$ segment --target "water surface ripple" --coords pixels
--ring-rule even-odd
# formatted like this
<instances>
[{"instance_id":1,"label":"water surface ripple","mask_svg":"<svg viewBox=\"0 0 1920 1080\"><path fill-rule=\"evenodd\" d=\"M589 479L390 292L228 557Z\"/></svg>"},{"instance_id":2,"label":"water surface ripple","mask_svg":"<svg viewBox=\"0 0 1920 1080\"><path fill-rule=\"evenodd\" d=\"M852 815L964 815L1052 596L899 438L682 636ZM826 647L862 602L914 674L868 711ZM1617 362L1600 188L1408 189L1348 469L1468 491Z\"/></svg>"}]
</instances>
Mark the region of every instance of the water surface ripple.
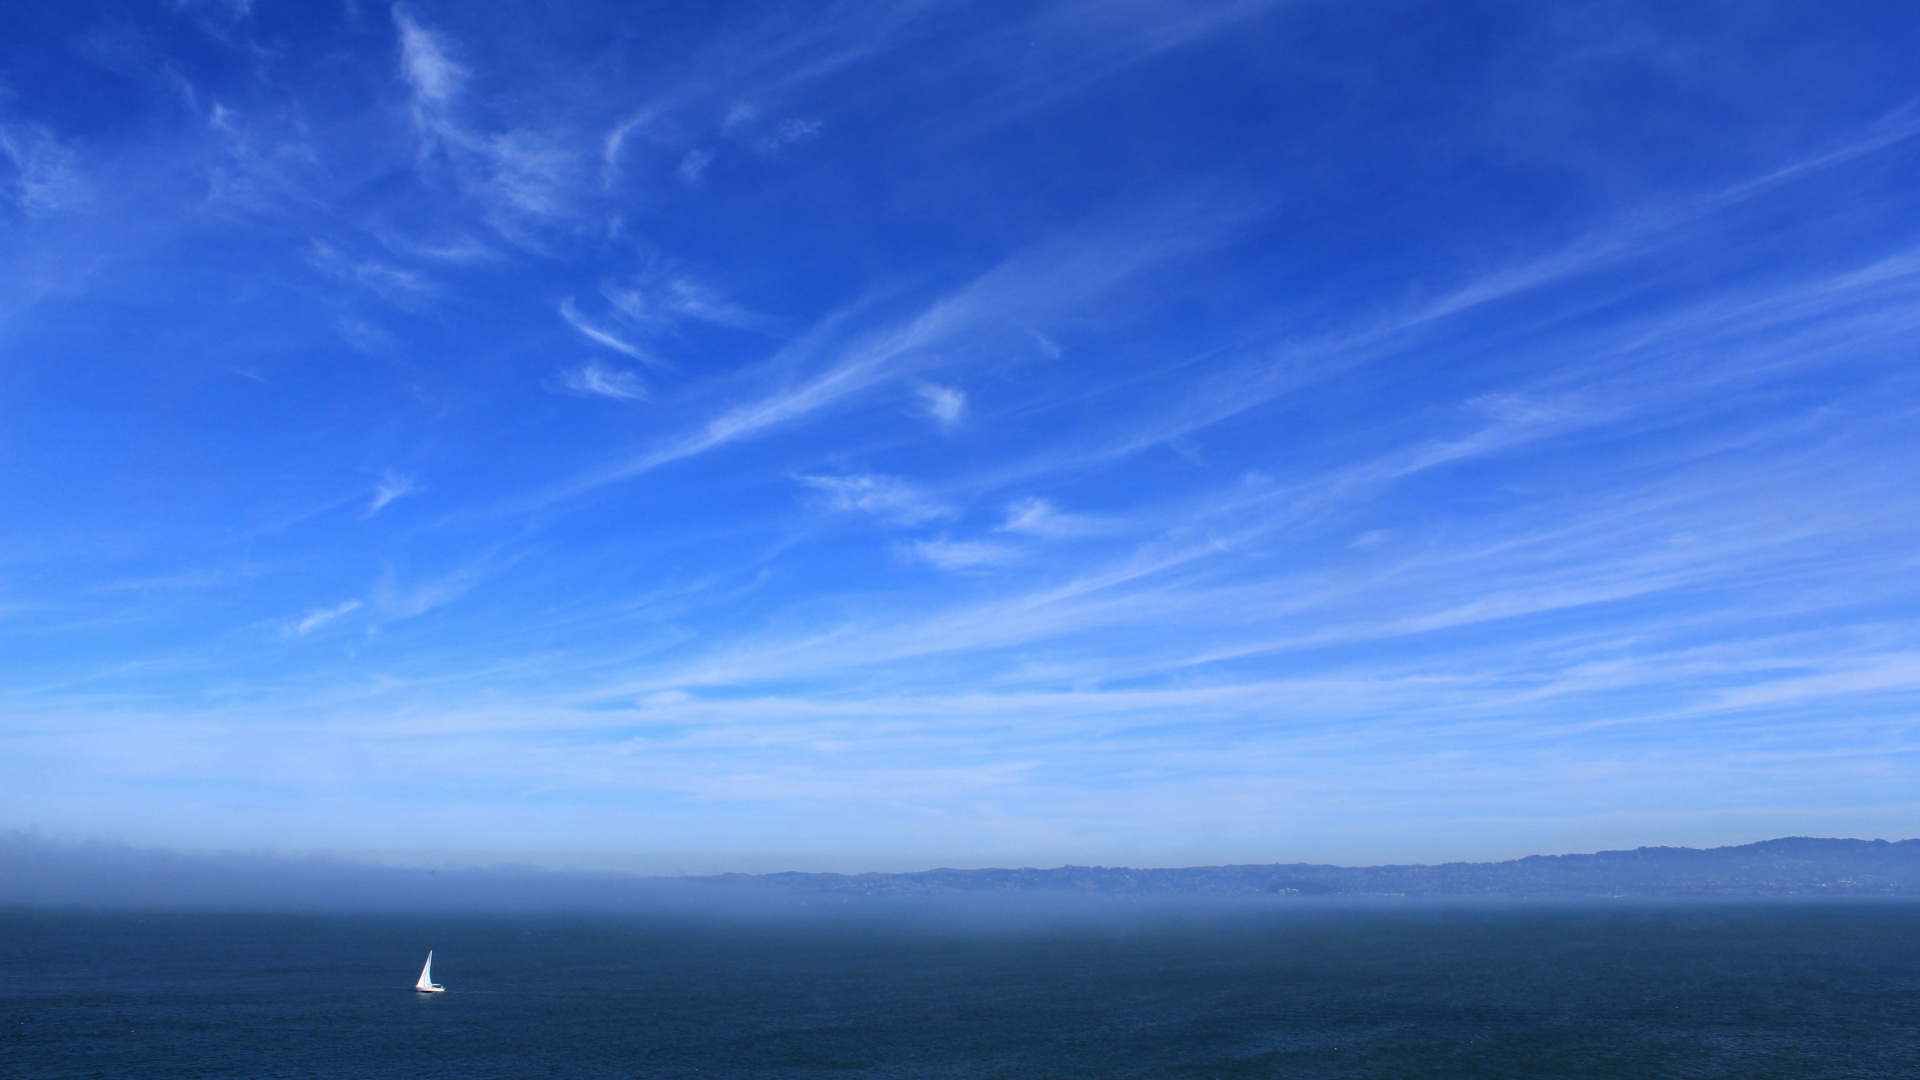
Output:
<instances>
[{"instance_id":1,"label":"water surface ripple","mask_svg":"<svg viewBox=\"0 0 1920 1080\"><path fill-rule=\"evenodd\" d=\"M1912 1078L1920 1075L1920 908L1909 904L1285 909L993 917L855 909L829 918L752 918L0 913L0 1072L10 1077L383 1078L633 1077L780 1078L871 1077ZM446 994L421 996L408 990L429 947Z\"/></svg>"}]
</instances>

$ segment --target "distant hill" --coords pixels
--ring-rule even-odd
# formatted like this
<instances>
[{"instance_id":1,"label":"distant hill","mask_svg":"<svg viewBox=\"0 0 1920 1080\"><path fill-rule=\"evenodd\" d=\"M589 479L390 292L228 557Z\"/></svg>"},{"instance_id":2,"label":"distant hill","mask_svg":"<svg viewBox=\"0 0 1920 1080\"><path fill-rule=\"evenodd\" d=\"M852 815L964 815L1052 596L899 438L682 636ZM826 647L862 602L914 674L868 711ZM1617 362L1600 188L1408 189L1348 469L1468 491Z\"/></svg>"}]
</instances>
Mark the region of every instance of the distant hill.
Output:
<instances>
[{"instance_id":1,"label":"distant hill","mask_svg":"<svg viewBox=\"0 0 1920 1080\"><path fill-rule=\"evenodd\" d=\"M1014 906L1045 898L1280 900L1296 897L1380 897L1560 899L1627 898L1920 897L1920 841L1787 838L1707 850L1665 847L1526 858L1505 862L1363 867L1275 864L1153 869L1067 866L1049 869L937 869L914 873L724 875L690 878L653 878L611 873L564 873L521 867L423 869L372 865L331 858L290 858L262 855L194 855L108 844L55 844L19 834L0 834L0 905L225 910L551 911L739 913L808 910L810 900L945 898L964 906L998 898Z\"/></svg>"},{"instance_id":2,"label":"distant hill","mask_svg":"<svg viewBox=\"0 0 1920 1080\"><path fill-rule=\"evenodd\" d=\"M1141 895L1261 896L1266 895L1563 898L1592 897L1723 897L1920 896L1920 839L1897 841L1792 837L1711 849L1651 847L1583 854L1531 856L1506 862L1356 867L1304 864L1262 864L1160 869L1067 866L1053 869L938 869L915 873L724 875L721 879L812 891L874 895L947 894L990 891L1045 890Z\"/></svg>"}]
</instances>

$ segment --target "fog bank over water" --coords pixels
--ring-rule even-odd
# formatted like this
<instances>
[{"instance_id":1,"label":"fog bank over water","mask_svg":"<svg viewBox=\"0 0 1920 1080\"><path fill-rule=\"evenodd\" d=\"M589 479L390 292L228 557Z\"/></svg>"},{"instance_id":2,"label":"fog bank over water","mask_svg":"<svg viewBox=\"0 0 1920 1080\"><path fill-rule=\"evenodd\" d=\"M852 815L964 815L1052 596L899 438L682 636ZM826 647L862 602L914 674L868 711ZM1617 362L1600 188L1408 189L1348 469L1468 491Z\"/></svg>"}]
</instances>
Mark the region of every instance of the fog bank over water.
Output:
<instances>
[{"instance_id":1,"label":"fog bank over water","mask_svg":"<svg viewBox=\"0 0 1920 1080\"><path fill-rule=\"evenodd\" d=\"M846 907L1053 911L1082 908L1303 902L1374 897L1450 899L1863 898L1920 897L1920 838L1898 841L1795 837L1715 849L1657 848L1524 858L1505 862L1363 867L1280 864L1151 869L1098 867L984 869L853 875L801 873L666 878L604 873L568 873L513 866L433 869L374 865L340 858L187 854L101 843L60 843L18 833L0 836L0 906L224 910L423 911L737 914L814 912Z\"/></svg>"}]
</instances>

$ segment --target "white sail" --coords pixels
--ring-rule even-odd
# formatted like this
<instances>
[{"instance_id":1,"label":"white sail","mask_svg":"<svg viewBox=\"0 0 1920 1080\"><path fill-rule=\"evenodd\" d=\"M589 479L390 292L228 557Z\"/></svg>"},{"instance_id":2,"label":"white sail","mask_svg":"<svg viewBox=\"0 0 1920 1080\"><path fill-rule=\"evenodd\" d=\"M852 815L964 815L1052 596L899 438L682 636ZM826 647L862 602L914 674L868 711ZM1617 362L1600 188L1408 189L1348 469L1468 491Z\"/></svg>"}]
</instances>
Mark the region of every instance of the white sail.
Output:
<instances>
[{"instance_id":1,"label":"white sail","mask_svg":"<svg viewBox=\"0 0 1920 1080\"><path fill-rule=\"evenodd\" d=\"M415 989L421 992L441 992L445 988L431 981L431 970L432 954L430 950Z\"/></svg>"}]
</instances>

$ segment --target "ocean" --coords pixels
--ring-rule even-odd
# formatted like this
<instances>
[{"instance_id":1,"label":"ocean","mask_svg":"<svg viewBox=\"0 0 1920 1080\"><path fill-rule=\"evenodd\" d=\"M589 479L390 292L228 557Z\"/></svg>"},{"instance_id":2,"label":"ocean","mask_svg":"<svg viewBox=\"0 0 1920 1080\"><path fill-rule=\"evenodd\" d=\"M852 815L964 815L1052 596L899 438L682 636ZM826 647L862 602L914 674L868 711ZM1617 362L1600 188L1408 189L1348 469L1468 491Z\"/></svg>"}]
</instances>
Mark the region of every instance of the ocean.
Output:
<instances>
[{"instance_id":1,"label":"ocean","mask_svg":"<svg viewBox=\"0 0 1920 1080\"><path fill-rule=\"evenodd\" d=\"M1027 916L1016 910L855 905L829 915L608 917L0 912L0 1073L10 1078L840 1078L869 1077L1702 1078L1920 1078L1920 905L1699 905L1287 906L1130 910L1096 904ZM409 989L430 947L445 994L420 996Z\"/></svg>"}]
</instances>

